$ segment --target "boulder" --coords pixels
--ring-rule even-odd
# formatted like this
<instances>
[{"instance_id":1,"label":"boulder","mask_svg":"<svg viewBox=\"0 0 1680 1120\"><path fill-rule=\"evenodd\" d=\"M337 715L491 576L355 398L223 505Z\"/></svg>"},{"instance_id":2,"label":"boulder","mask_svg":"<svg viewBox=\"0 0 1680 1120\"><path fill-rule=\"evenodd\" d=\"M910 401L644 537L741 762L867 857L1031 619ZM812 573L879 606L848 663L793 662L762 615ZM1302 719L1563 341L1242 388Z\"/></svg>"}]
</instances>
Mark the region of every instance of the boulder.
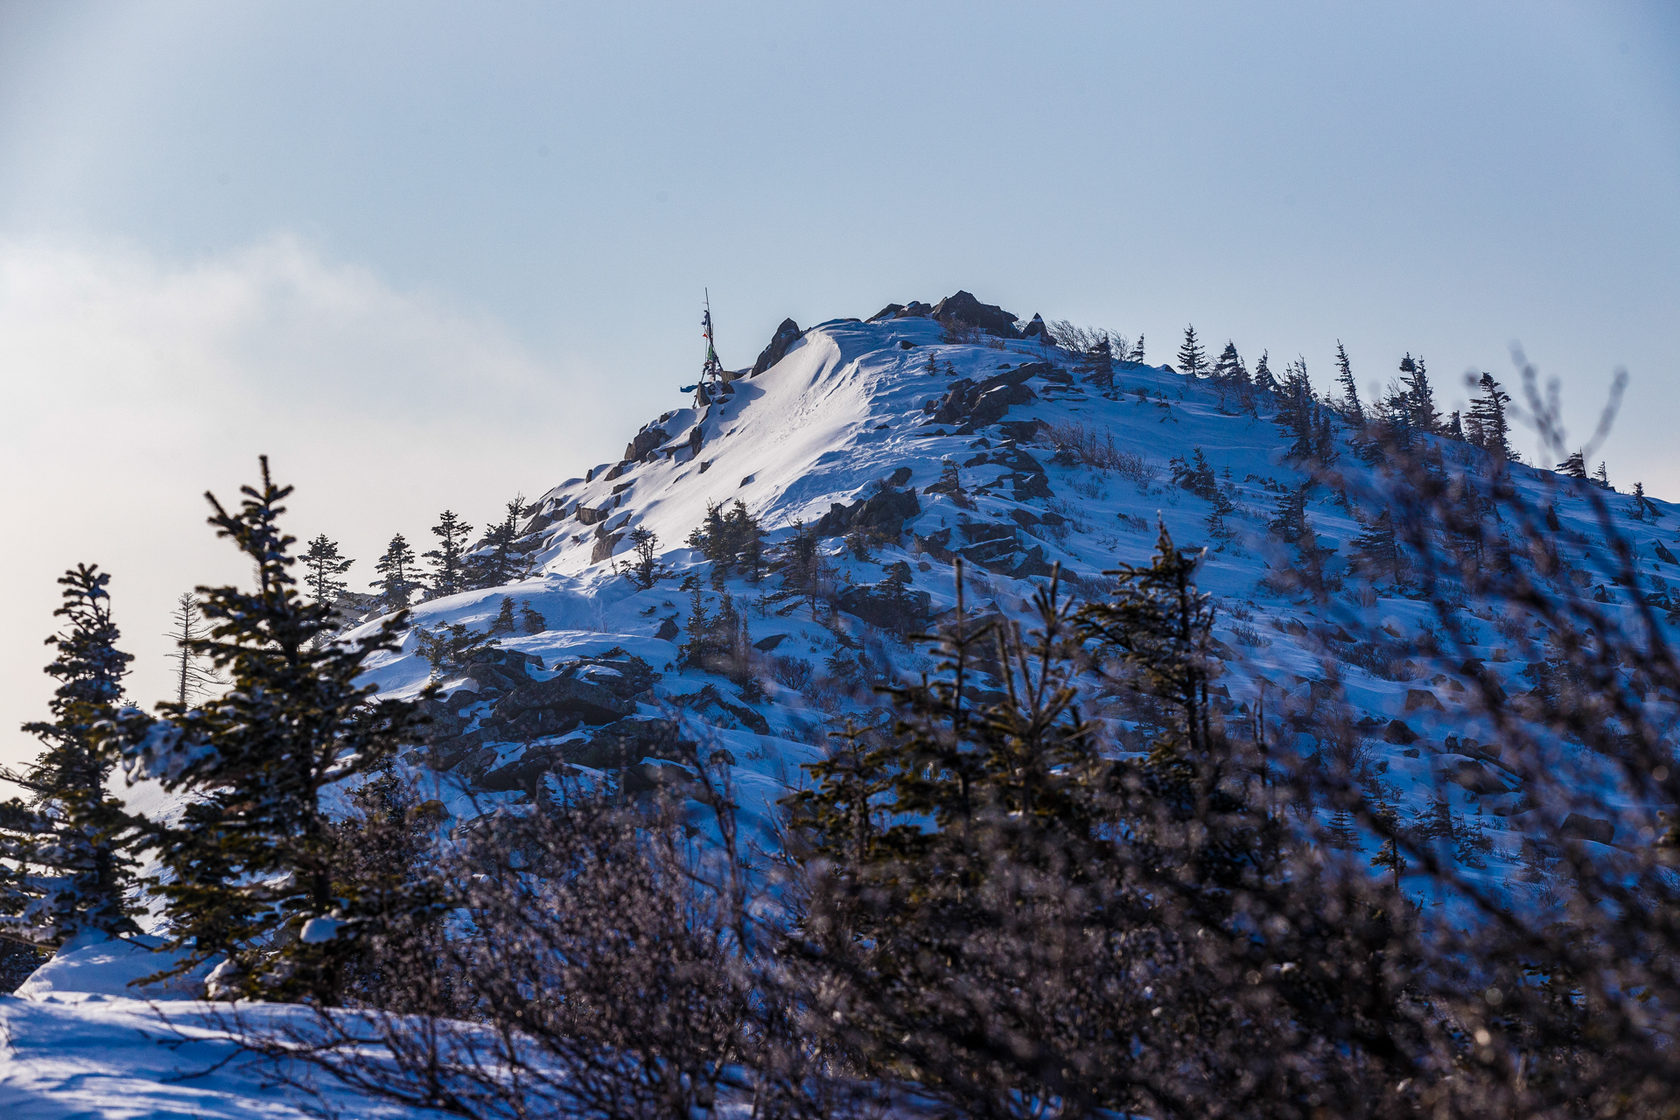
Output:
<instances>
[{"instance_id":1,"label":"boulder","mask_svg":"<svg viewBox=\"0 0 1680 1120\"><path fill-rule=\"evenodd\" d=\"M757 376L781 360L794 343L798 341L804 333L792 318L785 318L778 327L769 343L759 355L747 376Z\"/></svg>"},{"instance_id":2,"label":"boulder","mask_svg":"<svg viewBox=\"0 0 1680 1120\"><path fill-rule=\"evenodd\" d=\"M706 717L709 722L717 726L742 728L760 735L769 734L769 724L762 715L747 705L729 700L713 684L706 684L698 691L691 694L671 697L674 703Z\"/></svg>"},{"instance_id":3,"label":"boulder","mask_svg":"<svg viewBox=\"0 0 1680 1120\"><path fill-rule=\"evenodd\" d=\"M469 655L463 666L467 676L476 686L480 694L511 691L530 681L529 669L534 668L541 670L543 664L541 658L531 654L499 647L491 647L478 650Z\"/></svg>"},{"instance_id":4,"label":"boulder","mask_svg":"<svg viewBox=\"0 0 1680 1120\"><path fill-rule=\"evenodd\" d=\"M931 597L928 592L912 588L896 589L885 582L871 585L855 585L844 588L837 596L836 604L839 609L873 626L896 633L912 633L924 628L931 612Z\"/></svg>"},{"instance_id":5,"label":"boulder","mask_svg":"<svg viewBox=\"0 0 1680 1120\"><path fill-rule=\"evenodd\" d=\"M881 540L896 540L902 535L905 523L921 513L920 503L914 492L891 489L884 489L871 496L846 506L836 503L818 521L814 530L818 537L840 536L855 530Z\"/></svg>"},{"instance_id":6,"label":"boulder","mask_svg":"<svg viewBox=\"0 0 1680 1120\"><path fill-rule=\"evenodd\" d=\"M623 459L630 462L639 462L648 460L657 449L670 439L670 435L661 427L648 427L638 433L627 446Z\"/></svg>"},{"instance_id":7,"label":"boulder","mask_svg":"<svg viewBox=\"0 0 1680 1120\"><path fill-rule=\"evenodd\" d=\"M1023 335L1014 325L1016 316L995 305L983 304L967 291L960 290L936 303L930 312L934 319L948 326L971 326L991 335L1008 339L1019 339Z\"/></svg>"},{"instance_id":8,"label":"boulder","mask_svg":"<svg viewBox=\"0 0 1680 1120\"><path fill-rule=\"evenodd\" d=\"M591 563L598 563L611 557L616 546L623 537L623 533L610 533L603 536L598 536L591 553Z\"/></svg>"},{"instance_id":9,"label":"boulder","mask_svg":"<svg viewBox=\"0 0 1680 1120\"><path fill-rule=\"evenodd\" d=\"M565 744L567 762L597 769L632 766L647 758L679 758L692 757L698 749L696 744L680 738L676 721L662 718L627 718L601 728L586 740L572 740Z\"/></svg>"},{"instance_id":10,"label":"boulder","mask_svg":"<svg viewBox=\"0 0 1680 1120\"><path fill-rule=\"evenodd\" d=\"M933 310L928 304L914 300L907 304L890 303L874 315L867 321L874 322L889 319L912 317L928 317Z\"/></svg>"},{"instance_id":11,"label":"boulder","mask_svg":"<svg viewBox=\"0 0 1680 1120\"><path fill-rule=\"evenodd\" d=\"M496 705L495 718L499 721L511 721L527 711L539 710L575 715L583 722L591 724L605 724L629 715L635 705L602 684L569 676L558 676L545 681L531 681L509 693Z\"/></svg>"},{"instance_id":12,"label":"boulder","mask_svg":"<svg viewBox=\"0 0 1680 1120\"><path fill-rule=\"evenodd\" d=\"M1615 829L1612 821L1588 816L1577 812L1572 812L1563 820L1560 830L1565 836L1602 844L1610 844L1614 837Z\"/></svg>"},{"instance_id":13,"label":"boulder","mask_svg":"<svg viewBox=\"0 0 1680 1120\"><path fill-rule=\"evenodd\" d=\"M1031 320L1021 333L1023 338L1036 339L1047 343L1051 341L1049 337L1048 330L1041 314L1035 313Z\"/></svg>"},{"instance_id":14,"label":"boulder","mask_svg":"<svg viewBox=\"0 0 1680 1120\"><path fill-rule=\"evenodd\" d=\"M1420 710L1443 711L1443 706L1433 692L1426 689L1408 689L1404 700L1403 711L1409 714Z\"/></svg>"},{"instance_id":15,"label":"boulder","mask_svg":"<svg viewBox=\"0 0 1680 1120\"><path fill-rule=\"evenodd\" d=\"M1409 745L1418 739L1417 733L1405 723L1398 719L1391 719L1384 729L1383 737L1386 742L1399 745Z\"/></svg>"},{"instance_id":16,"label":"boulder","mask_svg":"<svg viewBox=\"0 0 1680 1120\"><path fill-rule=\"evenodd\" d=\"M958 432L968 433L981 426L1001 421L1009 408L1016 404L1028 403L1036 399L1036 394L1023 383L1035 376L1040 376L1048 366L1042 363L1024 365L1013 371L1004 371L978 382L963 377L951 382L945 396L934 404L931 410L933 423L959 425Z\"/></svg>"}]
</instances>

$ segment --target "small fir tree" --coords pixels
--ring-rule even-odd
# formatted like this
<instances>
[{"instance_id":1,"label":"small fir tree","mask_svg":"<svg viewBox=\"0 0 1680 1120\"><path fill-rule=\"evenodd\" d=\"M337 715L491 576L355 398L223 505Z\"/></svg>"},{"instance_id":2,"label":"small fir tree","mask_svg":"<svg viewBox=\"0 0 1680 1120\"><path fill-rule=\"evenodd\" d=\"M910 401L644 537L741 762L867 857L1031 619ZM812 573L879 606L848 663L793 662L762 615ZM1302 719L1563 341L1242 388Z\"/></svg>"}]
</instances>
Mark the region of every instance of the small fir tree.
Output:
<instances>
[{"instance_id":1,"label":"small fir tree","mask_svg":"<svg viewBox=\"0 0 1680 1120\"><path fill-rule=\"evenodd\" d=\"M1470 407L1465 426L1468 441L1492 454L1497 465L1510 458L1509 429L1505 407L1512 400L1490 373L1482 372L1478 384L1480 393Z\"/></svg>"},{"instance_id":2,"label":"small fir tree","mask_svg":"<svg viewBox=\"0 0 1680 1120\"><path fill-rule=\"evenodd\" d=\"M439 523L430 529L439 542L438 547L423 554L432 564L430 593L433 598L451 595L466 589L464 562L466 546L472 528L449 509L440 514Z\"/></svg>"},{"instance_id":3,"label":"small fir tree","mask_svg":"<svg viewBox=\"0 0 1680 1120\"><path fill-rule=\"evenodd\" d=\"M417 727L413 704L374 700L374 686L362 683L370 656L395 651L408 619L401 612L355 640L321 641L332 625L329 608L298 593L292 539L279 525L290 488L276 485L263 456L260 485L242 487L242 503L231 511L210 493L211 525L254 565L255 588L199 588L211 635L199 647L230 680L227 693L189 712L165 705L158 721L132 714L125 726L125 767L191 797L179 821L157 826L162 874L151 883L170 920L170 947L182 951L171 974L219 956L225 959L213 975L213 993L336 1002L340 965L362 919L358 884L347 879L322 797L326 787L378 767Z\"/></svg>"},{"instance_id":4,"label":"small fir tree","mask_svg":"<svg viewBox=\"0 0 1680 1120\"><path fill-rule=\"evenodd\" d=\"M191 701L207 694L210 689L225 683L206 664L206 659L200 651L202 641L206 636L206 626L197 600L188 592L178 597L172 616L173 628L169 636L177 651L170 657L175 666L176 693L175 700L178 707L185 709Z\"/></svg>"},{"instance_id":5,"label":"small fir tree","mask_svg":"<svg viewBox=\"0 0 1680 1120\"><path fill-rule=\"evenodd\" d=\"M347 587L347 582L341 578L353 564L354 560L343 557L337 542L331 540L324 534L318 534L300 558L305 566L305 583L314 602L332 609Z\"/></svg>"},{"instance_id":6,"label":"small fir tree","mask_svg":"<svg viewBox=\"0 0 1680 1120\"><path fill-rule=\"evenodd\" d=\"M1397 586L1402 583L1402 555L1391 514L1388 510L1384 510L1354 539L1353 548L1356 557L1372 571L1389 575Z\"/></svg>"},{"instance_id":7,"label":"small fir tree","mask_svg":"<svg viewBox=\"0 0 1680 1120\"><path fill-rule=\"evenodd\" d=\"M1209 369L1204 350L1197 336L1193 325L1187 325L1183 341L1176 357L1177 368L1179 372L1191 377L1202 377L1207 375Z\"/></svg>"},{"instance_id":8,"label":"small fir tree","mask_svg":"<svg viewBox=\"0 0 1680 1120\"><path fill-rule=\"evenodd\" d=\"M371 585L379 594L381 604L387 613L407 609L413 593L422 586L415 577L417 573L417 558L401 533L397 534L390 541L385 552L375 564L376 570L381 576Z\"/></svg>"},{"instance_id":9,"label":"small fir tree","mask_svg":"<svg viewBox=\"0 0 1680 1120\"><path fill-rule=\"evenodd\" d=\"M1349 357L1342 342L1338 338L1337 345L1337 382L1342 392L1340 407L1342 414L1357 427L1362 427L1365 422L1365 414L1360 400Z\"/></svg>"},{"instance_id":10,"label":"small fir tree","mask_svg":"<svg viewBox=\"0 0 1680 1120\"><path fill-rule=\"evenodd\" d=\"M21 786L31 797L0 803L0 936L40 946L57 946L81 931L115 935L137 931L128 894L134 877L137 822L107 787L117 761L111 731L131 657L115 647L121 635L111 617L108 574L81 564L61 577L62 603L54 616L65 619L63 630L46 640L57 654L45 671L59 682L50 703L51 720L26 723L23 729L39 738L46 748L26 772L0 771L0 777Z\"/></svg>"}]
</instances>

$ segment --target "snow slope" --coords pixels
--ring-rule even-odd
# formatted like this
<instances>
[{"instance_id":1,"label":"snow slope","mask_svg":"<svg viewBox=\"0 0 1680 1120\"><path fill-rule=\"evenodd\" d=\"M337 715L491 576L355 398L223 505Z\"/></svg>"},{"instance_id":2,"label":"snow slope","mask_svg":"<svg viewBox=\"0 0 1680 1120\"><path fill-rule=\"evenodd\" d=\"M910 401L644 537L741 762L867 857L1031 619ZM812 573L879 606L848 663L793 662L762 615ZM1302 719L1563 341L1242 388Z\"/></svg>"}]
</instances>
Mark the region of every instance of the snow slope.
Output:
<instances>
[{"instance_id":1,"label":"snow slope","mask_svg":"<svg viewBox=\"0 0 1680 1120\"><path fill-rule=\"evenodd\" d=\"M415 611L418 625L487 628L506 597L541 614L544 630L502 638L503 647L542 660L534 680L603 655L639 658L659 679L636 699L631 720L668 719L728 766L747 815L765 822L840 718L873 702L868 684L930 667L928 653L842 610L819 622L776 592L778 580L725 582L762 654L754 674L767 696L751 702L765 726L732 717L715 703L747 704L730 681L678 665L692 596L678 585L704 562L685 542L711 505L740 503L761 522L772 550L793 528L884 490L915 495L917 510L898 537L855 554L838 534L822 540L834 592L878 584L892 565L905 562L936 614L955 604L955 556L966 557L970 604L1015 617L1055 564L1077 593L1100 596L1115 563L1147 562L1162 524L1180 545L1210 545L1198 581L1218 598L1217 636L1227 659L1221 702L1240 720L1263 698L1268 711L1310 706L1329 651L1349 621L1406 635L1430 626L1429 604L1350 574L1345 590L1325 604L1280 588L1277 577L1296 560L1266 529L1281 494L1307 477L1290 461L1268 406L1244 415L1214 384L1158 367L1118 362L1113 390L1092 385L1068 354L1032 341L983 337L952 343L939 322L915 316L874 322L832 321L807 331L782 360L713 405L670 410L642 429L619 464L602 464L554 488L533 504L540 565L527 581L427 602ZM1482 789L1460 795L1464 809L1490 813L1491 841L1514 849L1520 831L1510 818L1521 792L1500 789L1495 751L1477 748L1486 730L1447 721L1427 694L1444 684L1415 667L1377 672L1353 661L1337 666L1349 697L1373 727L1400 719L1416 743L1368 742L1402 799L1439 787L1442 772L1476 769ZM494 741L445 774L471 786L485 775L574 760L599 727L581 726L555 736ZM1359 464L1339 423L1340 469L1352 476L1350 505L1319 488L1306 510L1319 544L1345 560L1361 527ZM1556 509L1563 526L1591 540L1598 532L1587 486L1519 466L1517 486ZM940 422L936 411L960 381L1007 380L1025 369L1024 398L969 422ZM1658 502L1659 517L1617 520L1657 588L1680 572L1660 541L1675 541L1673 507ZM1204 453L1234 509L1215 525L1209 501L1171 483L1170 460ZM1496 665L1508 660L1502 604L1471 604L1464 613L1481 657ZM624 574L632 528L655 532L667 579L643 591ZM454 712L471 727L489 718L498 695L464 670L448 680ZM432 675L410 641L407 654L382 661L373 675L390 693L414 694ZM1072 432L1110 442L1119 465L1103 468L1056 450ZM964 496L927 490L954 465ZM713 610L721 595L701 580L702 600ZM1473 454L1464 444L1442 443L1448 456ZM1577 557L1585 571L1606 558ZM1512 692L1526 686L1509 665Z\"/></svg>"}]
</instances>

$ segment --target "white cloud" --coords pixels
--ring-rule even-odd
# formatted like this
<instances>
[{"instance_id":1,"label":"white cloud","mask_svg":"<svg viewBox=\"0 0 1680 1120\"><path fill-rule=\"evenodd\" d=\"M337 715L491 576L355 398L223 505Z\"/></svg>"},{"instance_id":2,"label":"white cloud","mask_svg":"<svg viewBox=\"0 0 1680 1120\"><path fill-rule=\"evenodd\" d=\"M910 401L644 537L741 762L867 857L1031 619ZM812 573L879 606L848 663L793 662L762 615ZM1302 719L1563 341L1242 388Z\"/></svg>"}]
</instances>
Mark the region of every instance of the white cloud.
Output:
<instances>
[{"instance_id":1,"label":"white cloud","mask_svg":"<svg viewBox=\"0 0 1680 1120\"><path fill-rule=\"evenodd\" d=\"M131 691L146 703L167 692L167 612L174 596L200 582L243 578L242 564L203 524L205 488L228 496L255 476L257 454L269 453L278 477L297 486L290 529L300 538L326 531L360 559L351 576L364 582L385 539L398 530L417 542L445 505L480 523L518 488L530 495L608 454L623 435L577 365L535 355L496 320L424 294L396 290L366 270L331 260L294 238L280 237L232 253L181 265L132 247L0 242L0 519L8 545L0 551L0 581L13 603L0 645L0 760L17 760L35 749L13 730L21 720L41 717L49 690L42 640L53 628L57 574L83 559L111 570L118 621L137 660Z\"/></svg>"}]
</instances>

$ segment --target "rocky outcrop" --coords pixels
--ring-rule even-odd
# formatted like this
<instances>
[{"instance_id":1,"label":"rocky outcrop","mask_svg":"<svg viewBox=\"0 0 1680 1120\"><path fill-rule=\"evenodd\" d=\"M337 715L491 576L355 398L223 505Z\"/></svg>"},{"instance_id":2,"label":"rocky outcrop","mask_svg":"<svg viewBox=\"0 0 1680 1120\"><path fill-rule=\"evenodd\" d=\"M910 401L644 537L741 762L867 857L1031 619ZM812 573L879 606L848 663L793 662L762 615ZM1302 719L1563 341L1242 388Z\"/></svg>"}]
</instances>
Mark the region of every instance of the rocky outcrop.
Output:
<instances>
[{"instance_id":1,"label":"rocky outcrop","mask_svg":"<svg viewBox=\"0 0 1680 1120\"><path fill-rule=\"evenodd\" d=\"M963 377L952 382L943 398L931 403L924 411L930 412L932 423L954 425L959 433L967 434L983 426L1001 421L1011 407L1036 401L1037 395L1025 383L1034 377L1044 376L1052 368L1046 363L1028 363L1014 370L1006 370L978 382Z\"/></svg>"},{"instance_id":2,"label":"rocky outcrop","mask_svg":"<svg viewBox=\"0 0 1680 1120\"><path fill-rule=\"evenodd\" d=\"M967 291L960 290L933 305L930 316L948 327L971 327L992 335L1008 339L1019 339L1023 335L1015 326L1015 316L998 306L984 304Z\"/></svg>"},{"instance_id":3,"label":"rocky outcrop","mask_svg":"<svg viewBox=\"0 0 1680 1120\"><path fill-rule=\"evenodd\" d=\"M660 427L655 426L642 429L627 446L623 459L628 462L641 462L650 459L658 448L668 441L670 437L666 430Z\"/></svg>"},{"instance_id":4,"label":"rocky outcrop","mask_svg":"<svg viewBox=\"0 0 1680 1120\"><path fill-rule=\"evenodd\" d=\"M551 677L531 676L542 671L542 660L520 652L496 648L476 653L464 668L468 683L445 697L420 702L431 725L429 749L434 768L459 772L486 790L534 789L543 775L568 765L603 767L640 761L649 751L633 752L631 745L649 746L659 738L635 716L637 699L651 693L656 677L646 662L620 649L566 662ZM494 744L525 744L516 757L505 761L506 748Z\"/></svg>"},{"instance_id":5,"label":"rocky outcrop","mask_svg":"<svg viewBox=\"0 0 1680 1120\"><path fill-rule=\"evenodd\" d=\"M838 536L857 531L878 540L896 540L902 535L905 523L920 515L920 503L914 492L887 488L849 505L834 504L817 522L814 530L818 537Z\"/></svg>"},{"instance_id":6,"label":"rocky outcrop","mask_svg":"<svg viewBox=\"0 0 1680 1120\"><path fill-rule=\"evenodd\" d=\"M933 310L931 306L920 301L912 301L908 304L891 303L869 318L869 322L873 322L888 319L915 317L929 317Z\"/></svg>"},{"instance_id":7,"label":"rocky outcrop","mask_svg":"<svg viewBox=\"0 0 1680 1120\"><path fill-rule=\"evenodd\" d=\"M839 609L860 619L869 625L898 634L916 633L924 629L931 614L931 597L928 592L887 581L875 584L848 586L839 592L835 602Z\"/></svg>"},{"instance_id":8,"label":"rocky outcrop","mask_svg":"<svg viewBox=\"0 0 1680 1120\"><path fill-rule=\"evenodd\" d=\"M760 354L749 372L748 376L757 376L781 360L792 346L796 342L803 336L803 332L792 318L785 318L778 327L770 342Z\"/></svg>"},{"instance_id":9,"label":"rocky outcrop","mask_svg":"<svg viewBox=\"0 0 1680 1120\"><path fill-rule=\"evenodd\" d=\"M1038 340L1045 343L1051 342L1046 324L1039 313L1035 313L1028 324L1021 332L1023 338Z\"/></svg>"}]
</instances>

